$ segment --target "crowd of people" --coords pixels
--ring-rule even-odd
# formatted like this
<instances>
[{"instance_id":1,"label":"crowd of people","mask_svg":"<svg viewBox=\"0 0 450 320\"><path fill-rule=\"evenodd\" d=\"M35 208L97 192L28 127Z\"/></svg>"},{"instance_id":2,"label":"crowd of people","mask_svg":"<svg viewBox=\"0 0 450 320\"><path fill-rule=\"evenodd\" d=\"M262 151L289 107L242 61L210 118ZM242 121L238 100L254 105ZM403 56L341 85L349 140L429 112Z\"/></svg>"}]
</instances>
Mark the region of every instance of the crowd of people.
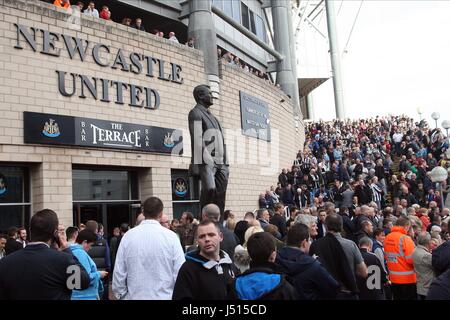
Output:
<instances>
[{"instance_id":1,"label":"crowd of people","mask_svg":"<svg viewBox=\"0 0 450 320\"><path fill-rule=\"evenodd\" d=\"M268 83L273 84L273 83L269 76L265 73L253 67L246 63L237 56L234 55L230 52L224 52L223 48L218 48L217 51L218 59L222 61L224 64L239 68L256 76L267 81ZM275 86L280 87L278 84Z\"/></svg>"},{"instance_id":2,"label":"crowd of people","mask_svg":"<svg viewBox=\"0 0 450 320\"><path fill-rule=\"evenodd\" d=\"M432 182L430 173L437 165L449 170L449 161L445 156L449 140L437 129L430 129L424 121L417 123L406 117L378 117L372 120L319 122L307 124L305 148L298 154L290 171L282 169L277 186L260 195L258 210L245 213L243 220L238 221L235 213L227 209L222 216L216 204L205 205L198 220L189 212L184 212L179 220L169 219L159 198L151 197L143 202L142 209L132 229L126 222L115 229L109 242L105 239L101 224L91 220L82 225L65 229L58 221L56 213L48 209L37 212L31 219L29 233L23 228L10 228L8 235L0 236L0 299L108 299L110 291L115 299L169 299L308 300L383 300L450 299L450 239L448 229L450 214L447 196L449 180L442 182L444 194L435 194L439 183ZM79 268L77 287L69 288L67 268ZM32 269L26 267L25 261L34 265Z\"/></svg>"},{"instance_id":3,"label":"crowd of people","mask_svg":"<svg viewBox=\"0 0 450 320\"><path fill-rule=\"evenodd\" d=\"M52 4L58 7L73 12L101 19L108 20L112 20L112 14L108 6L104 5L100 12L95 8L95 1L88 1L87 7L83 1L77 1L75 5L71 5L70 0L55 0ZM143 23L142 18L138 17L137 16L134 20L130 17L126 17L122 19L121 24L143 31L147 31ZM174 31L169 31L167 39L176 43L180 43ZM158 37L165 38L165 35L163 31L153 28L150 32ZM189 38L185 44L190 47L194 47L194 38Z\"/></svg>"},{"instance_id":4,"label":"crowd of people","mask_svg":"<svg viewBox=\"0 0 450 320\"><path fill-rule=\"evenodd\" d=\"M441 277L435 278L450 268L448 244L450 240L448 226L450 219L450 177L441 182L433 182L433 169L439 166L448 172L450 167L450 160L446 154L449 147L449 139L438 129L430 129L425 121L416 122L412 119L404 116L389 116L366 120L321 122L307 124L304 150L299 152L291 168L283 169L279 176L277 187L272 186L259 196L259 207L270 212L267 217L276 216L277 208L289 217L285 226L269 218L264 221L277 226L275 236L282 240L286 229L298 220L308 225L313 239L313 246L332 232L326 222L329 215L336 213L342 218L342 228L337 239L344 238L368 252L361 252L367 266L370 253L376 254L386 276L384 294L377 297L400 299L426 298L433 279L438 283ZM336 268L332 263L319 255L319 260L328 269ZM367 298L364 288L359 288L360 297ZM360 281L355 268L356 280ZM348 261L353 261L348 254Z\"/></svg>"}]
</instances>

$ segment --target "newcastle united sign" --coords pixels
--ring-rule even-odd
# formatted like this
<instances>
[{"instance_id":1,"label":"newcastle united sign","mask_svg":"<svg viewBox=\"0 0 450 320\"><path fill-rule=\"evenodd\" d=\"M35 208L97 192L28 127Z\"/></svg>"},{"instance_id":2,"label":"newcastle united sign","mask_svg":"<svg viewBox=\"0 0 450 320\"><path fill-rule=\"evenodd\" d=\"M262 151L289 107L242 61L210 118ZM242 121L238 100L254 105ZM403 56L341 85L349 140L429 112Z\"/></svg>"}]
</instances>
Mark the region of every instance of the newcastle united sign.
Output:
<instances>
[{"instance_id":1,"label":"newcastle united sign","mask_svg":"<svg viewBox=\"0 0 450 320\"><path fill-rule=\"evenodd\" d=\"M182 152L182 134L180 130L132 124L119 122L49 114L29 112L24 112L24 142L29 143L59 145L67 145L104 148L125 149L146 152L169 153L175 152L179 156Z\"/></svg>"},{"instance_id":2,"label":"newcastle united sign","mask_svg":"<svg viewBox=\"0 0 450 320\"><path fill-rule=\"evenodd\" d=\"M62 57L64 50L71 60L79 60L80 64L85 62L90 53L95 64L102 68L110 68L114 70L120 70L129 75L144 75L148 79L155 78L159 80L183 85L182 67L175 63L166 61L151 54L144 54L133 52L127 53L121 49L116 49L102 43L96 43L83 39L53 32L48 30L29 27L19 24L14 24L17 34L17 43L14 48L22 50L28 46L35 52L54 57ZM83 99L88 97L108 103L112 101L120 105L128 103L129 107L134 107L153 110L159 108L161 101L158 91L152 88L124 82L114 79L99 78L73 72L68 73L61 70L56 70L58 89L61 95L68 97L77 96ZM125 101L124 94L128 90L129 100ZM81 64L79 70L83 70Z\"/></svg>"}]
</instances>

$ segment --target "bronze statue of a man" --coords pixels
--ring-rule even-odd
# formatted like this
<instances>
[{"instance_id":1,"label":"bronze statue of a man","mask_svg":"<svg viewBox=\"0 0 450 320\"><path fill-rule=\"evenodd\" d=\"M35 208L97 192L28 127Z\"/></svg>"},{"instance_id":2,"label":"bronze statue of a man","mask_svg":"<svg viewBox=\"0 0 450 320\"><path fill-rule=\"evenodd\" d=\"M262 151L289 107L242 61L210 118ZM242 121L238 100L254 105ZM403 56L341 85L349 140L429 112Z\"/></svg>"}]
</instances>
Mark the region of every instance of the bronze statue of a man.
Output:
<instances>
[{"instance_id":1,"label":"bronze statue of a man","mask_svg":"<svg viewBox=\"0 0 450 320\"><path fill-rule=\"evenodd\" d=\"M216 204L220 209L222 217L224 211L227 185L228 183L229 171L225 145L222 128L219 122L209 109L213 102L212 94L208 86L204 85L200 85L194 88L193 95L197 104L189 113L188 117L191 142L191 151L192 156L189 171L189 175L194 176L199 176L201 183L201 188L200 201L201 209L207 204L212 203Z\"/></svg>"}]
</instances>

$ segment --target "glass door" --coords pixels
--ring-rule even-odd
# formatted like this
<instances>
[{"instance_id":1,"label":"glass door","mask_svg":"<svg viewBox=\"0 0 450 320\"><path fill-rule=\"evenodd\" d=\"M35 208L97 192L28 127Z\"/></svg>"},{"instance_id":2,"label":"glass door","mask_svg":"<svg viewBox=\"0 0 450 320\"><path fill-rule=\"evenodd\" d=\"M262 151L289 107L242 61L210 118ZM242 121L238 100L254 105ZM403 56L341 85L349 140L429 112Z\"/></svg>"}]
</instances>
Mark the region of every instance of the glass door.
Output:
<instances>
[{"instance_id":1,"label":"glass door","mask_svg":"<svg viewBox=\"0 0 450 320\"><path fill-rule=\"evenodd\" d=\"M108 238L112 237L114 228L119 227L123 223L127 223L131 226L132 221L131 216L131 205L128 203L112 203L114 204L108 203L110 204L106 204L106 210L107 222L105 226L105 232L108 236Z\"/></svg>"},{"instance_id":2,"label":"glass door","mask_svg":"<svg viewBox=\"0 0 450 320\"><path fill-rule=\"evenodd\" d=\"M133 202L119 202L87 203L74 203L73 209L74 217L74 221L77 227L81 223L85 224L89 220L93 220L103 225L104 229L104 236L106 240L112 237L114 228L119 227L123 223L127 223L131 228L134 224L139 213L140 203L138 200Z\"/></svg>"},{"instance_id":3,"label":"glass door","mask_svg":"<svg viewBox=\"0 0 450 320\"><path fill-rule=\"evenodd\" d=\"M87 221L92 220L96 221L96 222L104 224L103 213L103 208L102 204L94 204L78 203L74 203L74 220L77 226L82 223L82 224L86 224Z\"/></svg>"},{"instance_id":4,"label":"glass door","mask_svg":"<svg viewBox=\"0 0 450 320\"><path fill-rule=\"evenodd\" d=\"M104 235L105 239L109 239L112 235L115 227L119 227L123 223L127 223L132 227L136 218L136 207L140 209L140 202L138 192L138 180L136 171L121 170L117 170L106 168L97 168L73 167L73 174L74 222L77 224L84 223L89 220L93 220L103 224Z\"/></svg>"}]
</instances>

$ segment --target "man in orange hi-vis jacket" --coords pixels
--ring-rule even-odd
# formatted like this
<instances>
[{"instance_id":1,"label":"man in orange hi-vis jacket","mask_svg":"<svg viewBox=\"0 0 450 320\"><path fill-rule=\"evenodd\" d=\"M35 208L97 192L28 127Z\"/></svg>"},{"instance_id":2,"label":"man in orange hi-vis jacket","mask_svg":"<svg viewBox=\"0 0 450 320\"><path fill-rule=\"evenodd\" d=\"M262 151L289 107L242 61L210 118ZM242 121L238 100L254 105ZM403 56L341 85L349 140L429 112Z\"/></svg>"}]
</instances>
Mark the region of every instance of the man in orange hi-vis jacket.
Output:
<instances>
[{"instance_id":1,"label":"man in orange hi-vis jacket","mask_svg":"<svg viewBox=\"0 0 450 320\"><path fill-rule=\"evenodd\" d=\"M385 255L389 272L389 277L392 284L392 291L394 300L413 300L417 299L416 286L416 276L413 263L412 254L415 248L415 245L412 239L409 235L411 228L411 224L408 218L402 216L397 220L396 224L392 229L390 233L386 236L384 244Z\"/></svg>"},{"instance_id":2,"label":"man in orange hi-vis jacket","mask_svg":"<svg viewBox=\"0 0 450 320\"><path fill-rule=\"evenodd\" d=\"M55 0L53 4L56 6L64 9L68 9L70 6L70 1L68 0Z\"/></svg>"}]
</instances>

